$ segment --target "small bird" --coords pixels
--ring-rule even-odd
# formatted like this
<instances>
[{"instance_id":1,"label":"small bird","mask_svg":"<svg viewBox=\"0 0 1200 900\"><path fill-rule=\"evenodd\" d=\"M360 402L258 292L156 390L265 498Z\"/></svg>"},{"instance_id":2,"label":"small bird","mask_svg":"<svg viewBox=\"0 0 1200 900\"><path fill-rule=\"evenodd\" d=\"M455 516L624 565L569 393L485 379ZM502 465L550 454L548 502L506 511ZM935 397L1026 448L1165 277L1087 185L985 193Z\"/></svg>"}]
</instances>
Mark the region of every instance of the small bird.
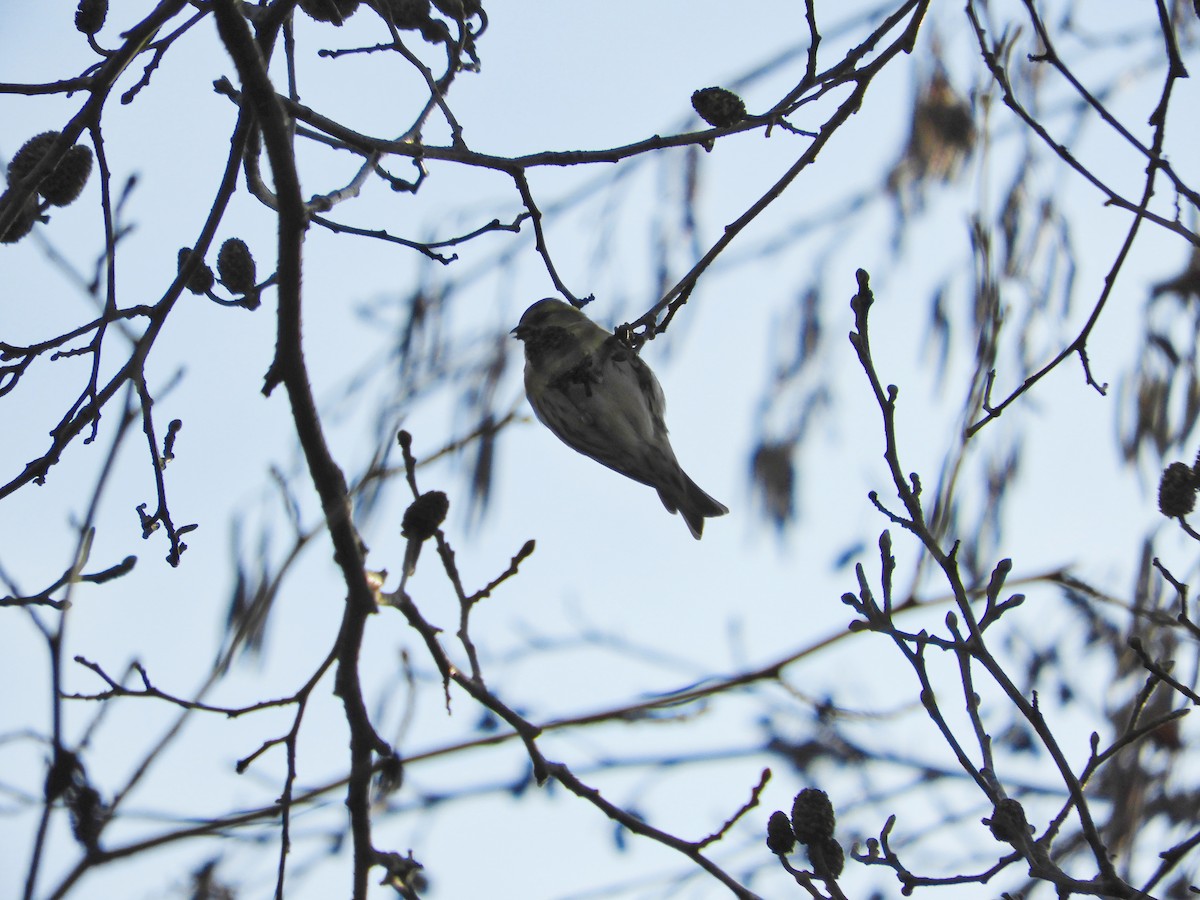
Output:
<instances>
[{"instance_id":1,"label":"small bird","mask_svg":"<svg viewBox=\"0 0 1200 900\"><path fill-rule=\"evenodd\" d=\"M729 509L701 490L680 467L670 444L664 419L665 401L659 382L645 362L616 336L597 325L576 308L560 300L547 297L526 309L512 335L524 342L526 362L524 377L527 396L538 419L569 447L632 479L655 488L668 512L680 512L694 538L701 538L705 518L726 515Z\"/></svg>"}]
</instances>

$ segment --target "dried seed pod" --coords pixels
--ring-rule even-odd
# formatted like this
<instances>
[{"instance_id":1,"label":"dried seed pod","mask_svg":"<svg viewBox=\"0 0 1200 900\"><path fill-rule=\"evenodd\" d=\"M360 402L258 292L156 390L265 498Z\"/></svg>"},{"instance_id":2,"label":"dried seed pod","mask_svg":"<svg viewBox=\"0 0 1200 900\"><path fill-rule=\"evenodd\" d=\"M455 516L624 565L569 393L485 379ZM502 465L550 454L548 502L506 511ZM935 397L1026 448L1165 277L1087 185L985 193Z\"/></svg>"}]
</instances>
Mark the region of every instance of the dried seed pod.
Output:
<instances>
[{"instance_id":1,"label":"dried seed pod","mask_svg":"<svg viewBox=\"0 0 1200 900\"><path fill-rule=\"evenodd\" d=\"M836 839L828 837L815 844L809 846L808 851L816 876L828 882L837 879L843 871L845 858L843 849Z\"/></svg>"},{"instance_id":2,"label":"dried seed pod","mask_svg":"<svg viewBox=\"0 0 1200 900\"><path fill-rule=\"evenodd\" d=\"M717 87L708 87L694 92L691 98L692 106L700 117L711 126L722 128L736 125L746 117L745 103L733 92Z\"/></svg>"},{"instance_id":3,"label":"dried seed pod","mask_svg":"<svg viewBox=\"0 0 1200 900\"><path fill-rule=\"evenodd\" d=\"M430 0L385 0L387 6L390 11L393 23L397 29L404 30L418 29L430 22Z\"/></svg>"},{"instance_id":4,"label":"dried seed pod","mask_svg":"<svg viewBox=\"0 0 1200 900\"><path fill-rule=\"evenodd\" d=\"M771 816L768 823L766 843L769 850L774 853L783 856L792 852L796 842L794 833L788 815L781 811L775 811Z\"/></svg>"},{"instance_id":5,"label":"dried seed pod","mask_svg":"<svg viewBox=\"0 0 1200 900\"><path fill-rule=\"evenodd\" d=\"M1194 469L1183 462L1173 462L1164 470L1160 481L1158 499L1160 512L1169 519L1184 516L1192 512L1195 506L1195 497L1198 485Z\"/></svg>"},{"instance_id":6,"label":"dried seed pod","mask_svg":"<svg viewBox=\"0 0 1200 900\"><path fill-rule=\"evenodd\" d=\"M245 242L237 238L230 238L223 243L218 253L217 262L217 271L223 284L230 290L239 294L247 294L254 290L256 283L256 267L254 259Z\"/></svg>"},{"instance_id":7,"label":"dried seed pod","mask_svg":"<svg viewBox=\"0 0 1200 900\"><path fill-rule=\"evenodd\" d=\"M61 134L56 131L48 131L37 135L25 142L18 150L9 163L7 171L9 184L12 185L21 181L37 166Z\"/></svg>"},{"instance_id":8,"label":"dried seed pod","mask_svg":"<svg viewBox=\"0 0 1200 900\"><path fill-rule=\"evenodd\" d=\"M75 201L80 195L90 175L93 160L91 148L83 145L75 145L69 149L51 172L39 184L38 191L51 205L63 207Z\"/></svg>"},{"instance_id":9,"label":"dried seed pod","mask_svg":"<svg viewBox=\"0 0 1200 900\"><path fill-rule=\"evenodd\" d=\"M103 27L108 11L108 0L80 0L75 16L75 27L80 33L90 36L94 35Z\"/></svg>"},{"instance_id":10,"label":"dried seed pod","mask_svg":"<svg viewBox=\"0 0 1200 900\"><path fill-rule=\"evenodd\" d=\"M0 244L6 244L15 243L30 233L34 225L39 219L39 213L36 195L30 194L25 199L17 216L4 233L0 235ZM0 198L2 200L10 195L6 190Z\"/></svg>"},{"instance_id":11,"label":"dried seed pod","mask_svg":"<svg viewBox=\"0 0 1200 900\"><path fill-rule=\"evenodd\" d=\"M212 289L215 280L211 268L206 264L202 262L197 270L193 272L186 285L187 289L194 294L201 295L205 294ZM180 248L178 256L178 270L182 271L188 262L193 251L188 248Z\"/></svg>"},{"instance_id":12,"label":"dried seed pod","mask_svg":"<svg viewBox=\"0 0 1200 900\"><path fill-rule=\"evenodd\" d=\"M806 845L832 838L835 827L835 816L833 808L826 793L821 790L813 788L804 788L794 799L791 817L792 824L797 840Z\"/></svg>"},{"instance_id":13,"label":"dried seed pod","mask_svg":"<svg viewBox=\"0 0 1200 900\"><path fill-rule=\"evenodd\" d=\"M336 26L340 26L357 10L360 0L299 0L299 7L312 19L323 22L330 22Z\"/></svg>"},{"instance_id":14,"label":"dried seed pod","mask_svg":"<svg viewBox=\"0 0 1200 900\"><path fill-rule=\"evenodd\" d=\"M402 536L420 542L433 536L447 515L449 503L447 495L440 491L430 491L420 495L407 509L402 520Z\"/></svg>"}]
</instances>

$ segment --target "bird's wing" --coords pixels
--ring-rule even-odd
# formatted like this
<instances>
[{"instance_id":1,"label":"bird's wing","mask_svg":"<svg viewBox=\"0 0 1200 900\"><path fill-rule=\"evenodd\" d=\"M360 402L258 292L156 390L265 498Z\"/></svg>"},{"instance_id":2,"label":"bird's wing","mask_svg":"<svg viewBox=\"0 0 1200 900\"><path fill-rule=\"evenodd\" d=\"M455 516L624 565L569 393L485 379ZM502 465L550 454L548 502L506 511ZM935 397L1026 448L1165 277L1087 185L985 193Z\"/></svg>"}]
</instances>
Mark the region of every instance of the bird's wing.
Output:
<instances>
[{"instance_id":1,"label":"bird's wing","mask_svg":"<svg viewBox=\"0 0 1200 900\"><path fill-rule=\"evenodd\" d=\"M661 388L648 365L611 335L597 350L584 356L580 363L552 380L540 394L540 409L534 406L539 418L563 441L578 451L639 482L658 487L664 482L674 482L681 474L668 440L663 414L665 403Z\"/></svg>"},{"instance_id":2,"label":"bird's wing","mask_svg":"<svg viewBox=\"0 0 1200 900\"><path fill-rule=\"evenodd\" d=\"M661 429L661 434L666 435L665 416L665 397L657 379L649 367L639 356L613 334L601 345L596 354L601 370L610 369L620 377L631 379L636 383L638 391L648 404L648 411L657 429Z\"/></svg>"}]
</instances>

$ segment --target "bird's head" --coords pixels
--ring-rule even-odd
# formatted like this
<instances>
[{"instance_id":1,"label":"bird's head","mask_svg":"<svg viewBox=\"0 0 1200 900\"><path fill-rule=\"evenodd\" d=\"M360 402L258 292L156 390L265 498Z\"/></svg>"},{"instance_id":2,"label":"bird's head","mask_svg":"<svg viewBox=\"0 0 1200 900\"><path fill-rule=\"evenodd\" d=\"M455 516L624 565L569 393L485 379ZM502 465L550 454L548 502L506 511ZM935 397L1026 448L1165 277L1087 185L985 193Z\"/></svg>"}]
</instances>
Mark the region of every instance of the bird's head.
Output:
<instances>
[{"instance_id":1,"label":"bird's head","mask_svg":"<svg viewBox=\"0 0 1200 900\"><path fill-rule=\"evenodd\" d=\"M547 298L538 301L530 306L523 314L517 326L511 333L518 339L524 341L543 333L548 329L561 328L569 331L578 326L581 320L586 321L584 314L571 305L556 298Z\"/></svg>"}]
</instances>

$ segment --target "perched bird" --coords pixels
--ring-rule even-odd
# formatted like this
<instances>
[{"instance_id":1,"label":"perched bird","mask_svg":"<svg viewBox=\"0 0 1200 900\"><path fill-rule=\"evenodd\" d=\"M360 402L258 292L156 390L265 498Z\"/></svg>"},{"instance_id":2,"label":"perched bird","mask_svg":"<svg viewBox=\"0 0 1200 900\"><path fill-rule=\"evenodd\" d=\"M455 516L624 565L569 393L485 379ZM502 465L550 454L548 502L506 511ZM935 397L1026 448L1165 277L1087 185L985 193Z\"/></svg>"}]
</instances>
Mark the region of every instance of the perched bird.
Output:
<instances>
[{"instance_id":1,"label":"perched bird","mask_svg":"<svg viewBox=\"0 0 1200 900\"><path fill-rule=\"evenodd\" d=\"M524 343L526 360L524 377L527 396L538 419L569 447L634 480L655 488L668 511L681 513L693 537L700 539L705 518L725 515L729 510L698 487L682 470L671 447L664 419L665 401L661 387L647 364L615 335L596 325L576 308L555 298L537 301L525 311L512 334Z\"/></svg>"}]
</instances>

